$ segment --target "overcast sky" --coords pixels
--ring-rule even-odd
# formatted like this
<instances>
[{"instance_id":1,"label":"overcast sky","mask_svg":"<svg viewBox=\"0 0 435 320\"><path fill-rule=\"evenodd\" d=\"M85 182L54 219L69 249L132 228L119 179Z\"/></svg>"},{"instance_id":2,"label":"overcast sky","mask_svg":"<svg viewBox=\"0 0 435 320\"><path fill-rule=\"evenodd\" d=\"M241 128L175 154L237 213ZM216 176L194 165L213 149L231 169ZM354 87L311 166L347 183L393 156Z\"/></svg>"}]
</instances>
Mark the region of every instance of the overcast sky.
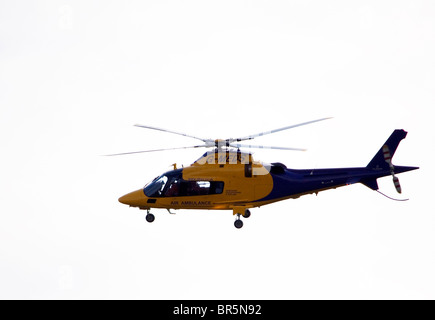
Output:
<instances>
[{"instance_id":1,"label":"overcast sky","mask_svg":"<svg viewBox=\"0 0 435 320\"><path fill-rule=\"evenodd\" d=\"M0 1L0 135L1 139L0 220L0 298L154 299L435 299L435 208L433 198L435 139L432 110L435 104L435 3L430 1ZM266 162L281 162L292 168L313 168L366 166L394 129L404 129L410 133L400 145L393 162L399 165L421 166L420 170L399 175L404 194L397 195L390 177L378 180L382 192L409 202L393 202L360 184L289 200L252 210L242 229L234 229L232 211L179 211L171 216L164 210L154 210L155 223L146 223L143 211L120 204L117 199L171 168L172 163L188 165L202 155L202 149L102 158L104 154L197 144L195 140L132 126L137 123L165 128L211 139L237 137L325 117L334 119L256 139L258 144L308 148L307 152L258 150L253 157Z\"/></svg>"}]
</instances>

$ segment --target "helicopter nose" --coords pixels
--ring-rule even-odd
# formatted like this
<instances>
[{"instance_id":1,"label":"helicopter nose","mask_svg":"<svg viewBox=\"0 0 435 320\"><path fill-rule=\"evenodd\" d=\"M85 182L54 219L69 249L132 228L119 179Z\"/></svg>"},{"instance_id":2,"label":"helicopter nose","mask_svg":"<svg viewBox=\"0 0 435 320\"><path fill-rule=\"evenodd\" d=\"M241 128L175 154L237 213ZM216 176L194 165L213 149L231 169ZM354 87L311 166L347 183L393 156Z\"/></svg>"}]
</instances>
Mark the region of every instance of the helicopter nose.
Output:
<instances>
[{"instance_id":1,"label":"helicopter nose","mask_svg":"<svg viewBox=\"0 0 435 320\"><path fill-rule=\"evenodd\" d=\"M145 197L142 189L140 189L127 194L119 198L118 201L121 203L132 206L139 206L141 202L142 201L146 198Z\"/></svg>"}]
</instances>

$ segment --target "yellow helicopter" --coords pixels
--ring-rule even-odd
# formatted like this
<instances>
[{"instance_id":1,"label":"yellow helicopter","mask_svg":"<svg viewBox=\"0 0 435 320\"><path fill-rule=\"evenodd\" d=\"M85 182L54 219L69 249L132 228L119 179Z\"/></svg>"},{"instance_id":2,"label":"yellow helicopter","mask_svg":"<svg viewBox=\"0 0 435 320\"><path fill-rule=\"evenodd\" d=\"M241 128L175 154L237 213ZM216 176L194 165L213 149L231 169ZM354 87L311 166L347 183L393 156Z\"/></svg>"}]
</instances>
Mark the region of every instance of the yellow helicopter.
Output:
<instances>
[{"instance_id":1,"label":"yellow helicopter","mask_svg":"<svg viewBox=\"0 0 435 320\"><path fill-rule=\"evenodd\" d=\"M146 221L153 222L156 217L149 211L155 208L168 210L175 209L232 210L235 219L234 226L239 229L244 225L241 217L248 218L251 214L250 209L291 198L296 199L303 195L310 194L359 182L374 190L378 190L377 178L392 175L396 190L401 194L401 188L396 174L417 169L418 167L393 166L391 160L401 140L405 138L407 133L403 130L395 130L366 167L354 168L310 169L290 169L281 163L265 164L254 160L250 152L243 152L239 149L257 148L302 151L306 149L294 148L246 145L239 143L261 136L329 119L323 118L239 138L221 139L205 139L174 131L143 125L134 126L161 131L201 140L203 144L186 147L150 150L113 154L109 156L169 150L195 148L214 148L202 156L188 167L178 168L174 164L174 169L162 174L140 189L127 194L118 199L121 203L147 211Z\"/></svg>"}]
</instances>

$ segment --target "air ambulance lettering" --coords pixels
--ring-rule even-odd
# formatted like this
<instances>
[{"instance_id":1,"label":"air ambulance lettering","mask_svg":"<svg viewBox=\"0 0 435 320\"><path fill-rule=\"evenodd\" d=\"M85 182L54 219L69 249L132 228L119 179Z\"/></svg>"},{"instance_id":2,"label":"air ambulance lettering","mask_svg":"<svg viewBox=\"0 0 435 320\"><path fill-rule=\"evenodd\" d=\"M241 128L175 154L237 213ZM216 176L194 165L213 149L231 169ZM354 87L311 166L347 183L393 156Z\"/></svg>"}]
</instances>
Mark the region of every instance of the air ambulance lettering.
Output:
<instances>
[{"instance_id":1,"label":"air ambulance lettering","mask_svg":"<svg viewBox=\"0 0 435 320\"><path fill-rule=\"evenodd\" d=\"M181 204L183 206L211 206L211 201L182 201Z\"/></svg>"}]
</instances>

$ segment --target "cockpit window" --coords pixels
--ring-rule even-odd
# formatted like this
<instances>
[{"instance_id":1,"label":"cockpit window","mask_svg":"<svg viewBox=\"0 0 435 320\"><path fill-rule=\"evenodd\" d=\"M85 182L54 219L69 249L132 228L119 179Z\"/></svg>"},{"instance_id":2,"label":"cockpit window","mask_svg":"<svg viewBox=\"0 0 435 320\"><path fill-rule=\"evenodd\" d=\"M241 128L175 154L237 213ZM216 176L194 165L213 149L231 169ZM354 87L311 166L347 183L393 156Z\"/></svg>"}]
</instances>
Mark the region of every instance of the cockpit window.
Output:
<instances>
[{"instance_id":1,"label":"cockpit window","mask_svg":"<svg viewBox=\"0 0 435 320\"><path fill-rule=\"evenodd\" d=\"M224 182L216 181L188 181L180 179L173 179L164 192L164 196L168 197L187 196L196 196L218 194L222 194L224 187Z\"/></svg>"},{"instance_id":2,"label":"cockpit window","mask_svg":"<svg viewBox=\"0 0 435 320\"><path fill-rule=\"evenodd\" d=\"M144 188L144 193L149 197L167 197L190 196L196 196L218 194L222 194L224 187L224 182L218 181L187 181L183 179L182 180L181 169L180 172L168 173L155 179Z\"/></svg>"}]
</instances>

